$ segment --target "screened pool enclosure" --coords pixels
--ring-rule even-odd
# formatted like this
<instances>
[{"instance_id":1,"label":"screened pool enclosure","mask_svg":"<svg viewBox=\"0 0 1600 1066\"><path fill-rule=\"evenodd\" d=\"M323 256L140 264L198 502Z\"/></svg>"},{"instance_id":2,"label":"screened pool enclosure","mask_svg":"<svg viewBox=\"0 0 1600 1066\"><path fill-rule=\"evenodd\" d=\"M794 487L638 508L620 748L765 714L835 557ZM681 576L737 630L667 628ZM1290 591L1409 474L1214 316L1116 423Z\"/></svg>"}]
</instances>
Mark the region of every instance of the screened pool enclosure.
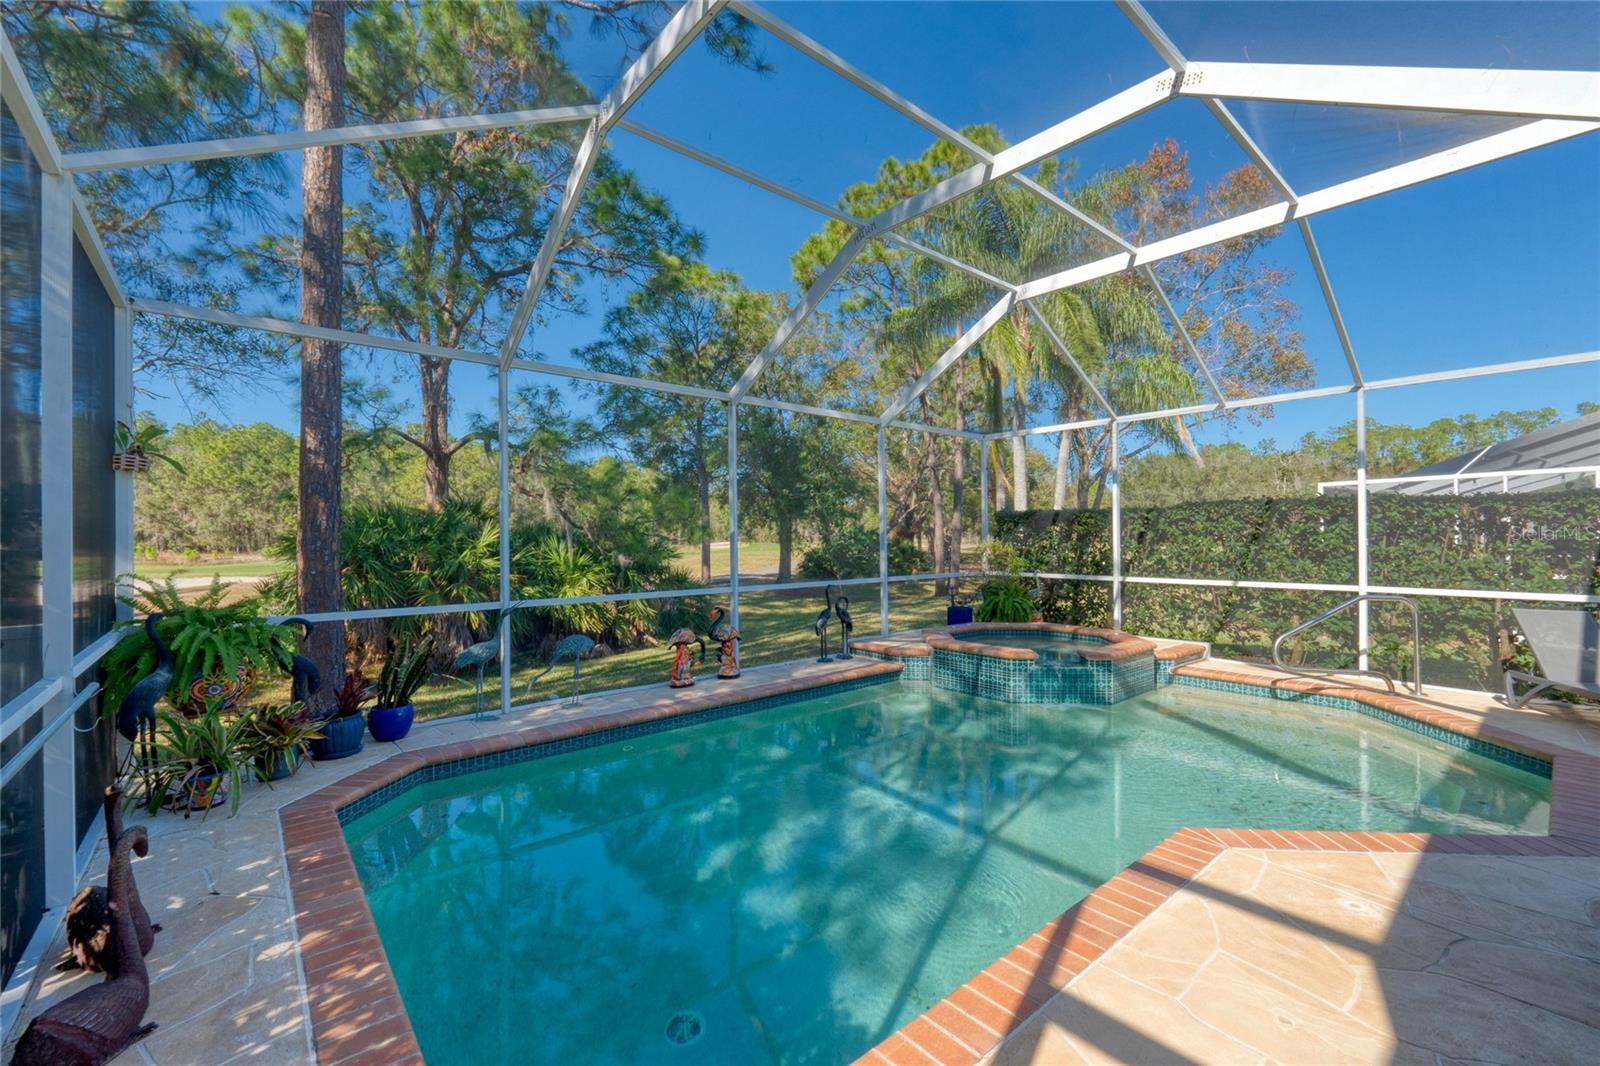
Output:
<instances>
[{"instance_id":1,"label":"screened pool enclosure","mask_svg":"<svg viewBox=\"0 0 1600 1066\"><path fill-rule=\"evenodd\" d=\"M6 884L8 981L47 901L65 902L77 880L111 751L97 716L96 664L116 640L118 576L136 572L135 475L109 469L112 432L154 404L173 418L173 388L135 377L179 352L275 351L287 361L206 393L218 425L267 419L300 337L336 342L384 383L421 381L421 407L401 402L385 431L430 456L408 487L439 512L454 480L483 491L487 563L446 590L302 611L319 624L435 620L482 640L497 616L647 604L641 632L672 604L726 602L734 618L837 588L854 601L857 636L930 625L995 571L1022 577L1063 619L1212 642L1216 653L1261 658L1278 631L1358 594L1404 594L1422 605L1425 683L1490 689L1517 644L1505 604L1600 605L1600 422L1600 43L1593 4L756 5L734 1L651 7L650 36L597 38L564 86L481 113L353 102L347 125L307 131L293 107L238 109L177 139L97 140L63 85L38 81L61 61L8 14L4 47L3 727ZM342 328L297 322L294 255L259 215L238 217L239 251L205 260L222 239L182 191L205 169L265 161L292 216L302 151L345 145L346 239L407 232L394 160L371 146L404 145L544 162L545 197L481 239L485 250L525 241L526 263L468 249L447 270L486 275L471 313L400 313L430 294L394 288L404 239L356 265ZM520 521L565 532L619 521L588 477L644 486L625 499L682 531L683 564L600 590L534 595L517 582ZM687 285L730 288L718 247L769 260L770 275L738 265L773 295L744 318L731 295L703 322L644 312L642 272L704 259ZM1496 481L1538 483L1536 491L1384 491L1431 462L1573 421L1576 452L1529 448L1526 468L1495 464ZM1398 662L1399 616L1364 602L1303 656L1325 666ZM188 283L135 268L141 211L187 240ZM542 653L501 627L495 700L514 707ZM848 530L876 540L876 562L822 573L790 560ZM1452 443L1420 454L1394 431L1459 414ZM792 641L748 642L750 664L815 654L802 620ZM660 211L664 201L680 213L624 243L603 220ZM963 48L996 50L1016 76L963 76ZM713 358L656 358L658 334L680 329ZM179 526L227 515L227 495L183 499ZM294 472L261 466L243 473L250 494ZM273 528L229 535L292 540L292 513ZM449 215L452 199L422 195L409 209ZM671 427L635 446L615 426ZM1549 411L1534 422L1495 422L1511 411Z\"/></svg>"}]
</instances>

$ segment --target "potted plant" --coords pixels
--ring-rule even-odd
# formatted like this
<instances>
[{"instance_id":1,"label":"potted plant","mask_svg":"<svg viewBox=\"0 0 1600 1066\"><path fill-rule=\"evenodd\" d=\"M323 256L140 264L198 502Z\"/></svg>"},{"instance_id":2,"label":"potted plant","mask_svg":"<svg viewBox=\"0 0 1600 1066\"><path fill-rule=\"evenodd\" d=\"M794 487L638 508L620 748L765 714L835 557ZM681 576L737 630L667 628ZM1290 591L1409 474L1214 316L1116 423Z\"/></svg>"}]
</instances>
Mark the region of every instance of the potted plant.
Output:
<instances>
[{"instance_id":1,"label":"potted plant","mask_svg":"<svg viewBox=\"0 0 1600 1066\"><path fill-rule=\"evenodd\" d=\"M427 676L429 661L434 649L434 637L428 634L415 645L403 644L396 646L386 658L374 694L374 705L368 713L368 726L375 739L382 742L395 741L406 736L414 721L413 697Z\"/></svg>"},{"instance_id":2,"label":"potted plant","mask_svg":"<svg viewBox=\"0 0 1600 1066\"><path fill-rule=\"evenodd\" d=\"M187 474L183 465L160 449L160 443L166 436L166 429L158 423L148 422L135 429L119 419L114 432L114 450L111 461L112 469L119 472L142 473L150 470L156 458L168 464L180 474Z\"/></svg>"},{"instance_id":3,"label":"potted plant","mask_svg":"<svg viewBox=\"0 0 1600 1066\"><path fill-rule=\"evenodd\" d=\"M172 707L189 715L198 715L213 701L221 711L229 708L248 693L260 677L288 670L297 646L293 627L267 621L255 598L224 604L228 589L215 577L208 591L186 603L170 576L162 582L138 581L134 596L118 597L138 615L160 614L156 629L162 649L150 641L141 618L120 623L125 633L102 661L105 672L105 713L113 715L130 688L165 661L172 677L166 697Z\"/></svg>"},{"instance_id":4,"label":"potted plant","mask_svg":"<svg viewBox=\"0 0 1600 1066\"><path fill-rule=\"evenodd\" d=\"M263 781L279 780L291 776L309 752L310 742L321 738L319 726L301 702L262 705L246 716L247 740L257 774Z\"/></svg>"},{"instance_id":5,"label":"potted plant","mask_svg":"<svg viewBox=\"0 0 1600 1066\"><path fill-rule=\"evenodd\" d=\"M372 698L373 685L358 668L347 672L342 686L334 692L334 709L316 723L319 736L310 741L311 755L315 760L333 760L348 757L361 751L364 744L364 722L362 716L363 705Z\"/></svg>"},{"instance_id":6,"label":"potted plant","mask_svg":"<svg viewBox=\"0 0 1600 1066\"><path fill-rule=\"evenodd\" d=\"M149 786L144 799L152 815L164 805L183 812L206 811L225 801L231 801L231 808L237 811L242 784L242 770L250 758L246 718L225 718L216 703L209 704L199 716L189 717L167 711L160 712L161 728L157 730L154 763L148 774Z\"/></svg>"}]
</instances>

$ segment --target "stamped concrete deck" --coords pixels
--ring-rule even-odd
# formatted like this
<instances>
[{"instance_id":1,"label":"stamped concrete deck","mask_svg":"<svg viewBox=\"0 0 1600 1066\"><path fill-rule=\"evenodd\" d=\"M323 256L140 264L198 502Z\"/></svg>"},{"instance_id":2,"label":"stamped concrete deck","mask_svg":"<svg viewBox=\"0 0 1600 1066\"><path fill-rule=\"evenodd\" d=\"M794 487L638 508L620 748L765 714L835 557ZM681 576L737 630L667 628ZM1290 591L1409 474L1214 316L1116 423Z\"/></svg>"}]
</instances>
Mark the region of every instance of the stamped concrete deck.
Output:
<instances>
[{"instance_id":1,"label":"stamped concrete deck","mask_svg":"<svg viewBox=\"0 0 1600 1066\"><path fill-rule=\"evenodd\" d=\"M1061 937L1062 953L1037 936L1006 957L1032 966L1033 974L963 1002L962 1022L931 1012L871 1054L902 1062L1301 1062L1600 1061L1600 857L1444 854L1407 850L1302 850L1265 840L1198 838L1174 843L1177 859L1149 856L1160 892L1131 880L1123 889L1141 895L1140 917L1121 922L1113 902ZM280 807L399 753L671 701L661 686L589 698L576 710L550 703L492 722L455 721L421 725L401 744L375 744L355 758L309 768L288 782L250 788L237 817L150 819L151 857L134 866L146 905L164 927L150 956L154 1033L118 1063L315 1062L305 978L278 817ZM1600 715L1508 710L1486 698L1449 692L1430 704L1557 747L1600 755ZM805 663L748 672L750 682L820 683L848 666ZM24 1014L29 1016L96 977L48 972ZM1042 968L1062 977L1074 945L1097 956L1062 981L1037 978ZM103 879L102 848L90 864L91 881ZM1269 670L1228 664L1238 672L1282 679ZM1181 876L1159 872L1168 859Z\"/></svg>"}]
</instances>

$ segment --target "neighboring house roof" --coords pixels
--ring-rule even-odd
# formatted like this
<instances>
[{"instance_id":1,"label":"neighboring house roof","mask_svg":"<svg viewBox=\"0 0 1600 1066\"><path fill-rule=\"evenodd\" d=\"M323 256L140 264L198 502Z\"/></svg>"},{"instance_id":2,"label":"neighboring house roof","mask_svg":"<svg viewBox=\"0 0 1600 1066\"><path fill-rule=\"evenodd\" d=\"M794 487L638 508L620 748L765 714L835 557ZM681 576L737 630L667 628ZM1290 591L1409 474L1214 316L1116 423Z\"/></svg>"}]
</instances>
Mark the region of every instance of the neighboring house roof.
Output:
<instances>
[{"instance_id":1,"label":"neighboring house roof","mask_svg":"<svg viewBox=\"0 0 1600 1066\"><path fill-rule=\"evenodd\" d=\"M1498 473L1581 467L1600 468L1600 411L1553 425L1503 442L1406 472L1403 477L1439 477L1437 481L1376 485L1373 490L1413 495L1453 494L1458 475L1460 492L1530 492L1546 490L1582 480L1593 486L1595 474L1574 473L1511 477L1502 481Z\"/></svg>"}]
</instances>

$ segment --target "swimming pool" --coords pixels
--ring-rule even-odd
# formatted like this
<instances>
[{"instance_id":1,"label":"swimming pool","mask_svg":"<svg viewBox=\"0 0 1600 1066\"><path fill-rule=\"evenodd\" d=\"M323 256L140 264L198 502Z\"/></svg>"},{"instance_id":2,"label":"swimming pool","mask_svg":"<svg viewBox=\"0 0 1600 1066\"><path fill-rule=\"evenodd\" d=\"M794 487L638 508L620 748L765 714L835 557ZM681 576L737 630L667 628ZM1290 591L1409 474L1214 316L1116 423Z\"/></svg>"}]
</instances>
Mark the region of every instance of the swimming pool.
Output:
<instances>
[{"instance_id":1,"label":"swimming pool","mask_svg":"<svg viewBox=\"0 0 1600 1066\"><path fill-rule=\"evenodd\" d=\"M1545 831L1551 787L1547 779L1350 711L1174 685L1112 706L1014 705L895 681L417 786L348 824L345 832L414 1029L430 1064L481 1062L847 1062L892 1032L1177 828L1186 825L1467 832Z\"/></svg>"}]
</instances>

